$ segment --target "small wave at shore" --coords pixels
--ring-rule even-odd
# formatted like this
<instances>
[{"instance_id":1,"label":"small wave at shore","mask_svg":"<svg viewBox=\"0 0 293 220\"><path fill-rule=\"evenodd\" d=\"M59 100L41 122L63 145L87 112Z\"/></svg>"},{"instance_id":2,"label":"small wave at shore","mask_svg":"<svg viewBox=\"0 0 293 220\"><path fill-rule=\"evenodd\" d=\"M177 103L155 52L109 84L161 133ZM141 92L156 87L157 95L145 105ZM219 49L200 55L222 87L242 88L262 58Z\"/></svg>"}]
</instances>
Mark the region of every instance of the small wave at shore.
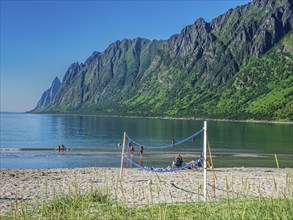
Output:
<instances>
[{"instance_id":1,"label":"small wave at shore","mask_svg":"<svg viewBox=\"0 0 293 220\"><path fill-rule=\"evenodd\" d=\"M10 152L27 151L58 151L58 148L0 148L0 152ZM66 148L66 151L105 151L105 149L103 148ZM114 151L116 150L115 148Z\"/></svg>"},{"instance_id":2,"label":"small wave at shore","mask_svg":"<svg viewBox=\"0 0 293 220\"><path fill-rule=\"evenodd\" d=\"M6 152L10 152L19 151L22 149L18 148L0 148L0 151L3 152L3 151Z\"/></svg>"}]
</instances>

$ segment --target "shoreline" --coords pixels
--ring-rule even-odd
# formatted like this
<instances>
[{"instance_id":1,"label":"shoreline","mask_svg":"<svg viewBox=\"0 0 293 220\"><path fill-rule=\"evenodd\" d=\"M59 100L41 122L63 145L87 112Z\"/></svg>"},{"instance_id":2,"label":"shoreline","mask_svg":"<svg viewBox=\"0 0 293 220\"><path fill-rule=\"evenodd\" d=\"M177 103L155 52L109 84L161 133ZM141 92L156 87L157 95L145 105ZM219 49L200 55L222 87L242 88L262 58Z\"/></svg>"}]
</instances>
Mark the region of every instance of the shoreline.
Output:
<instances>
[{"instance_id":1,"label":"shoreline","mask_svg":"<svg viewBox=\"0 0 293 220\"><path fill-rule=\"evenodd\" d=\"M28 207L38 207L44 202L48 202L55 198L66 195L70 192L76 191L87 194L92 190L98 190L104 193L109 192L112 201L118 201L126 206L147 206L151 200L155 204L179 204L189 202L196 202L203 201L203 170L186 170L168 173L156 173L143 171L136 168L125 168L124 171L123 181L119 179L120 168L91 168L33 169L11 169L1 168L1 194L0 207L3 214L8 213L14 208L16 201L20 204L23 202L28 203ZM258 197L277 198L284 198L284 194L289 198L293 198L292 184L293 168L280 169L274 168L249 168L237 167L233 168L215 168L216 182L214 189L214 172L208 169L207 176L208 201L213 201L216 194L216 201L227 198L254 198ZM289 186L291 190L287 190Z\"/></svg>"},{"instance_id":2,"label":"shoreline","mask_svg":"<svg viewBox=\"0 0 293 220\"><path fill-rule=\"evenodd\" d=\"M27 111L25 112L20 112L18 113L31 114L37 114L58 115L63 115L84 116L90 116L107 117L128 118L147 119L151 119L172 120L184 120L205 121L214 121L225 122L246 123L254 123L275 124L289 124L289 125L293 124L293 121L281 121L265 120L261 120L237 119L225 119L217 118L219 119L207 118L186 117L179 117L159 116L140 116L132 115L134 116L126 115L119 115L99 114L95 114L89 113L91 114L81 113L55 113L51 112L37 113Z\"/></svg>"}]
</instances>

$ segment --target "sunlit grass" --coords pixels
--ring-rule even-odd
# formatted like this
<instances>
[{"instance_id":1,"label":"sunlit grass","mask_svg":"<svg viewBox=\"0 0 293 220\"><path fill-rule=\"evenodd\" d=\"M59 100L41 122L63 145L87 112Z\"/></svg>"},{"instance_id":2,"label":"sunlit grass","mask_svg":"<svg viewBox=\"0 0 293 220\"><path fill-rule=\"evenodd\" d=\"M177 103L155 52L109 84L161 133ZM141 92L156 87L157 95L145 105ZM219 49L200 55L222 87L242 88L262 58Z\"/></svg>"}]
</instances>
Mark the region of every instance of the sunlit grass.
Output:
<instances>
[{"instance_id":1,"label":"sunlit grass","mask_svg":"<svg viewBox=\"0 0 293 220\"><path fill-rule=\"evenodd\" d=\"M165 205L154 205L151 203L146 207L127 207L110 200L108 196L97 191L90 195L81 195L76 193L72 196L67 196L53 200L53 201L43 205L39 208L32 211L29 211L24 208L19 211L13 211L9 214L1 218L4 219L192 219L196 218L215 219L291 219L293 214L293 200L286 198L277 199L269 198L247 199L226 199L216 202L205 202Z\"/></svg>"},{"instance_id":2,"label":"sunlit grass","mask_svg":"<svg viewBox=\"0 0 293 220\"><path fill-rule=\"evenodd\" d=\"M62 196L56 196L54 191L54 195L51 201L39 203L34 209L29 208L27 201L20 201L13 204L9 213L1 216L1 219L105 219L193 219L197 218L212 219L292 219L293 213L293 186L292 175L288 169L286 175L286 188L280 191L275 180L271 197L263 197L260 185L258 194L253 198L246 197L250 191L248 180L243 179L242 183L243 187L237 193L233 187L234 179L226 179L225 187L226 195L224 199L219 199L215 202L211 196L205 204L201 199L199 195L197 200L191 203L187 198L185 203L175 204L171 194L170 204L155 204L154 197L158 198L162 201L166 201L166 198L162 198L159 188L155 181L148 183L148 188L144 189L132 189L132 200L136 196L143 198L147 197L147 204L143 206L139 205L127 205L127 199L123 187L123 181L113 179L112 175L108 177L114 181L105 184L95 189L91 183L87 192L80 192L76 186L72 187L68 186L67 194ZM198 195L202 194L202 188L198 187ZM158 184L161 181L160 176L157 175ZM138 194L135 194L134 190L138 190ZM16 192L15 198L19 197ZM101 172L96 175L103 175ZM184 194L181 195L184 199ZM46 194L47 190L43 192Z\"/></svg>"}]
</instances>

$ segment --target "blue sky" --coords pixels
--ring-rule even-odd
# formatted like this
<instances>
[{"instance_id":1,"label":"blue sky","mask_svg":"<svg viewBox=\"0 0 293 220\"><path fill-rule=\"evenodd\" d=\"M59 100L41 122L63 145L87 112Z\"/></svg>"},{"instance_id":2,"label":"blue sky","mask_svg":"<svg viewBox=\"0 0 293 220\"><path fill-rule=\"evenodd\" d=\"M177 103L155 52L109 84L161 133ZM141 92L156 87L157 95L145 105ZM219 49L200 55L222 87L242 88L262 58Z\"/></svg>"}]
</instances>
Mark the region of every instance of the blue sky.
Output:
<instances>
[{"instance_id":1,"label":"blue sky","mask_svg":"<svg viewBox=\"0 0 293 220\"><path fill-rule=\"evenodd\" d=\"M250 2L250 0L223 0L161 1L92 1L58 1L54 0L26 1L1 1L1 111L23 112L33 109L44 91L49 88L53 79L58 76L61 81L69 65L74 62L83 62L95 51L104 51L110 43L125 38L132 39L138 37L150 39L167 39L172 35L180 32L185 26L193 23L196 19L201 17L208 21L224 13L229 9Z\"/></svg>"}]
</instances>

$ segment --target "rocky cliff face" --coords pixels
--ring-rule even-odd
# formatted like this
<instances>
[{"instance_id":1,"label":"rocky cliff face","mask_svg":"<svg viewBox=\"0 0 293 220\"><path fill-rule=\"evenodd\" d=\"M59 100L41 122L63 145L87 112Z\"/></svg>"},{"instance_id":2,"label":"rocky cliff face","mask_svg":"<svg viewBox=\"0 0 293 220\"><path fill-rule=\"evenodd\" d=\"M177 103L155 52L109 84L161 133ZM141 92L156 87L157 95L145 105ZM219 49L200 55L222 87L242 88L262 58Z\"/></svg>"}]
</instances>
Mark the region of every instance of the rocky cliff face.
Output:
<instances>
[{"instance_id":1,"label":"rocky cliff face","mask_svg":"<svg viewBox=\"0 0 293 220\"><path fill-rule=\"evenodd\" d=\"M56 77L53 81L49 89L46 90L42 95L40 100L39 100L37 105L35 109L31 111L36 112L40 112L46 109L53 101L53 100L58 92L60 88L61 84L61 83L58 77Z\"/></svg>"},{"instance_id":2,"label":"rocky cliff face","mask_svg":"<svg viewBox=\"0 0 293 220\"><path fill-rule=\"evenodd\" d=\"M56 96L50 108L57 111L62 111L64 107L67 109L84 109L98 105L115 105L125 90L131 87L138 82L152 63L155 57L163 47L164 42L154 40L152 41L140 38L137 38L133 40L126 39L112 43L103 53L95 52L88 58L84 64L75 63L70 66L63 79L60 91Z\"/></svg>"},{"instance_id":3,"label":"rocky cliff face","mask_svg":"<svg viewBox=\"0 0 293 220\"><path fill-rule=\"evenodd\" d=\"M220 99L219 94L227 95L230 85L245 75L239 73L244 68L263 56L277 45L282 38L291 34L293 23L292 0L255 0L249 4L230 10L226 13L214 19L209 23L200 18L193 24L185 27L179 34L175 34L165 41L150 40L139 38L132 40L126 39L112 43L104 52L94 52L84 64L73 63L65 74L60 90L51 103L42 111L57 112L80 112L124 114L155 115L209 117L220 117L215 106ZM234 97L232 101L239 111L226 104L225 117L232 115L236 117L251 117L246 111L240 97ZM264 87L263 82L259 81L257 83ZM260 92L256 97L264 94Z\"/></svg>"},{"instance_id":4,"label":"rocky cliff face","mask_svg":"<svg viewBox=\"0 0 293 220\"><path fill-rule=\"evenodd\" d=\"M293 18L292 13L292 0L255 0L252 2L245 6L239 7L233 10L228 11L227 13L212 20L211 24L215 33L222 42L226 44L238 62L241 62L248 55L254 55L258 57L265 53L270 49L287 33L292 29Z\"/></svg>"}]
</instances>

